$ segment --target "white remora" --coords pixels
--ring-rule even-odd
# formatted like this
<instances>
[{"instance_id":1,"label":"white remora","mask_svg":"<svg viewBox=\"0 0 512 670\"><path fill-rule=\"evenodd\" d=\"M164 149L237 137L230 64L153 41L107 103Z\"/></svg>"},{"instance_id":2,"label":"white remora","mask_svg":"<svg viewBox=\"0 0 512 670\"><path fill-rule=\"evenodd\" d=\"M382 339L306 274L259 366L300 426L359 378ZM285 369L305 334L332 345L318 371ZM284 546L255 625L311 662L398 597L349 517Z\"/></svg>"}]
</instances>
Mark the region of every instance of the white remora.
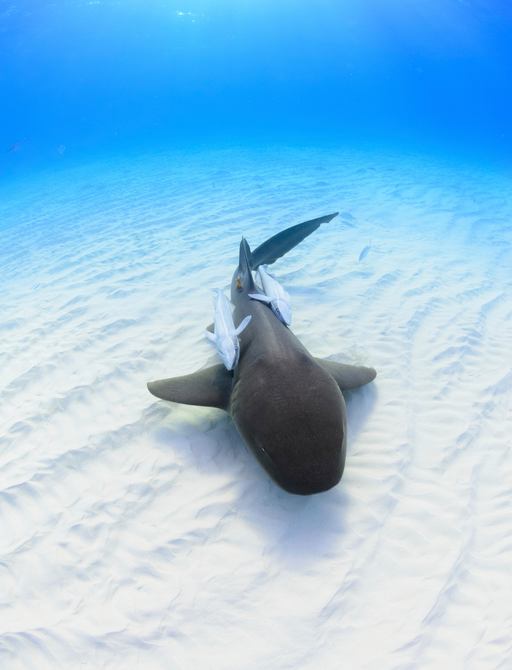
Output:
<instances>
[{"instance_id":1,"label":"white remora","mask_svg":"<svg viewBox=\"0 0 512 670\"><path fill-rule=\"evenodd\" d=\"M259 294L249 294L250 298L267 303L276 315L285 325L290 326L292 317L290 298L288 294L276 279L276 278L266 271L264 267L260 266L257 271L258 276L263 292Z\"/></svg>"},{"instance_id":2,"label":"white remora","mask_svg":"<svg viewBox=\"0 0 512 670\"><path fill-rule=\"evenodd\" d=\"M227 370L233 370L236 366L238 362L240 354L240 345L238 337L247 326L251 320L252 316L248 315L241 322L237 328L235 327L230 303L224 294L220 289L216 289L214 303L214 333L206 332L206 336L214 345Z\"/></svg>"}]
</instances>

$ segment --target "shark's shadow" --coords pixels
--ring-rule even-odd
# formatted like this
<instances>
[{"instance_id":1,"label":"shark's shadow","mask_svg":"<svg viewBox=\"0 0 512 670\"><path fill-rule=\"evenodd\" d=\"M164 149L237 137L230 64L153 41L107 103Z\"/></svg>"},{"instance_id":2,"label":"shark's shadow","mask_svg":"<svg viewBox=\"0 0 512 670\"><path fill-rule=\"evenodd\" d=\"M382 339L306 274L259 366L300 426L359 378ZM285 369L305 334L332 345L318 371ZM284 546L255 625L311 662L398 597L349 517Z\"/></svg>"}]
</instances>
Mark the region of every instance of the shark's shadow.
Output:
<instances>
[{"instance_id":1,"label":"shark's shadow","mask_svg":"<svg viewBox=\"0 0 512 670\"><path fill-rule=\"evenodd\" d=\"M183 407L173 404L166 406L153 404L146 415L147 430L155 446L167 454L174 452L182 467L199 477L220 477L225 482L228 476L233 495L230 506L236 516L256 532L265 548L282 565L292 569L317 560L335 550L343 540L348 509L351 503L351 495L344 484L350 471L350 455L377 399L377 392L373 385L344 393L347 405L349 443L345 474L340 484L326 492L311 496L289 494L274 483L247 447L228 416L214 410L198 410L192 407L183 411Z\"/></svg>"},{"instance_id":2,"label":"shark's shadow","mask_svg":"<svg viewBox=\"0 0 512 670\"><path fill-rule=\"evenodd\" d=\"M350 456L351 450L351 445L355 443L367 420L374 408L378 397L378 389L376 385L372 384L353 390L344 390L343 395L346 403L347 411L348 443L348 453Z\"/></svg>"}]
</instances>

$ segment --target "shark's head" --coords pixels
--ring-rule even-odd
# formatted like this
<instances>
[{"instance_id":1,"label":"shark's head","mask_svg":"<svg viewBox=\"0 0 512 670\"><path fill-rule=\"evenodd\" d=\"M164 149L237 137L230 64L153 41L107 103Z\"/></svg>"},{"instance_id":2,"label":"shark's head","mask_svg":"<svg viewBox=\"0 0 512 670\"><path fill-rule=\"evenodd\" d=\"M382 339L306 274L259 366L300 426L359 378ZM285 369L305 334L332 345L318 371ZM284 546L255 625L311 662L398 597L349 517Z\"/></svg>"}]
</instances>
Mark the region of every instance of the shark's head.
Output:
<instances>
[{"instance_id":1,"label":"shark's head","mask_svg":"<svg viewBox=\"0 0 512 670\"><path fill-rule=\"evenodd\" d=\"M308 356L301 355L284 366L262 358L246 369L234 387L231 405L231 413L240 432L251 449L270 476L283 488L291 493L306 495L317 493L330 489L340 481L344 468L346 444L346 423L343 397L335 381Z\"/></svg>"}]
</instances>

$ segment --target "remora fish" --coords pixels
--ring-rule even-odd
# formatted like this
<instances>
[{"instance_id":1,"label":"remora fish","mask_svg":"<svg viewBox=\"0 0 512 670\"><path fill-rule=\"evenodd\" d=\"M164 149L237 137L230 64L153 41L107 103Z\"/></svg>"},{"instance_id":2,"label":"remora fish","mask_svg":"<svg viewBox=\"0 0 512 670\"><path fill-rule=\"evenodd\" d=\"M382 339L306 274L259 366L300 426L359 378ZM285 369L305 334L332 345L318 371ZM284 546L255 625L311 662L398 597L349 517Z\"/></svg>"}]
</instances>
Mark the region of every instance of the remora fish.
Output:
<instances>
[{"instance_id":1,"label":"remora fish","mask_svg":"<svg viewBox=\"0 0 512 670\"><path fill-rule=\"evenodd\" d=\"M341 391L361 386L372 381L377 374L373 368L345 365L313 357L295 336L266 305L249 297L256 290L251 271L264 264L272 264L320 226L332 220L337 214L331 214L284 230L263 243L252 253L245 239L240 243L239 262L231 281L231 300L235 307L234 318L239 321L248 314L252 316L251 326L241 334L239 363L231 373L221 365L216 365L189 375L150 382L147 389L154 395L167 401L219 408L229 412L238 430L258 460L273 479L288 492L305 495L324 491L336 485L342 477L346 454L346 406Z\"/></svg>"},{"instance_id":2,"label":"remora fish","mask_svg":"<svg viewBox=\"0 0 512 670\"><path fill-rule=\"evenodd\" d=\"M250 299L259 300L268 304L277 317L287 326L291 326L291 308L289 295L274 277L266 271L264 267L260 266L257 271L258 276L264 293L253 293L249 294Z\"/></svg>"},{"instance_id":3,"label":"remora fish","mask_svg":"<svg viewBox=\"0 0 512 670\"><path fill-rule=\"evenodd\" d=\"M235 327L230 305L222 290L215 289L214 314L214 333L206 331L206 336L215 346L227 370L233 370L238 363L240 352L240 346L238 337L251 321L251 315L246 316L236 329Z\"/></svg>"}]
</instances>

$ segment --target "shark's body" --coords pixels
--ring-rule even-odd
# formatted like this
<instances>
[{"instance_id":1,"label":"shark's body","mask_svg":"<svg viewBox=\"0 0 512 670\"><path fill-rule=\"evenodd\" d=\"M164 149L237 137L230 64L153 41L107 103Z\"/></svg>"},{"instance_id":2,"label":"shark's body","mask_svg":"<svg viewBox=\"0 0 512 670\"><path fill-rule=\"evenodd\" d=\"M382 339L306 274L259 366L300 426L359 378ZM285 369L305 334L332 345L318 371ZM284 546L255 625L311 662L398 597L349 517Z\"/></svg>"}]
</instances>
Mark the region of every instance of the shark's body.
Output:
<instances>
[{"instance_id":1,"label":"shark's body","mask_svg":"<svg viewBox=\"0 0 512 670\"><path fill-rule=\"evenodd\" d=\"M249 326L241 333L239 361L232 373L220 365L201 370L191 375L152 382L147 387L157 397L176 402L221 408L229 412L242 436L262 465L277 483L289 492L304 495L325 491L338 483L343 473L346 451L346 409L341 390L358 387L373 380L376 374L372 368L350 366L314 358L265 303L250 298L250 294L256 292L251 270L257 269L259 265L272 263L320 226L334 218L335 214L294 226L269 239L252 253L246 241L242 239L239 262L231 283L231 300L234 305L234 321L240 323L248 314L252 317Z\"/></svg>"}]
</instances>

